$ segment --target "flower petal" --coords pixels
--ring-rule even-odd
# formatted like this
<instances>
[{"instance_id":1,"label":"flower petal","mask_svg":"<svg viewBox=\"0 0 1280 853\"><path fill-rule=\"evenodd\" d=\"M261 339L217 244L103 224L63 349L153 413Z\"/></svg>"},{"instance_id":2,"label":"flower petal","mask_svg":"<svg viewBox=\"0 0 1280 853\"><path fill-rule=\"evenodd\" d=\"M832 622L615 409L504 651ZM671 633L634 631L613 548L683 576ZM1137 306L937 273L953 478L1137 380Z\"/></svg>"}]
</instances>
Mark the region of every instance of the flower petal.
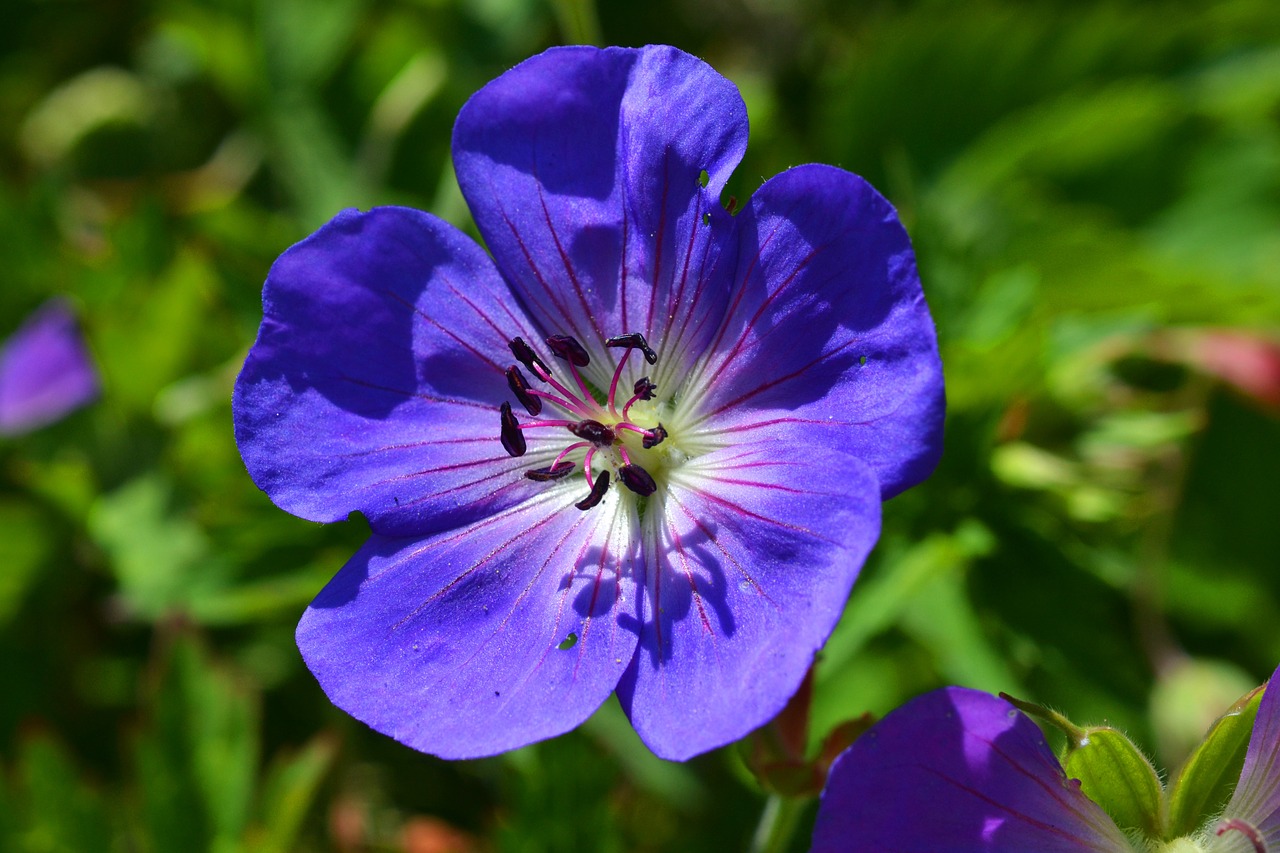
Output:
<instances>
[{"instance_id":1,"label":"flower petal","mask_svg":"<svg viewBox=\"0 0 1280 853\"><path fill-rule=\"evenodd\" d=\"M632 655L636 634L621 624L618 614L635 608L630 566L635 516L611 496L589 513L572 508L568 490L560 489L500 515L421 542L373 537L316 598L298 625L297 640L306 662L331 700L348 713L413 748L451 759L489 755L563 733L579 724L608 697Z\"/></svg>"},{"instance_id":2,"label":"flower petal","mask_svg":"<svg viewBox=\"0 0 1280 853\"><path fill-rule=\"evenodd\" d=\"M1280 675L1279 667L1271 678L1261 700L1250 738L1239 783L1223 813L1224 820L1243 821L1260 835L1268 850L1280 849L1280 689L1270 689ZM1228 830L1219 835L1209 848L1216 853L1226 853L1237 850L1251 852L1256 848L1243 833L1237 830Z\"/></svg>"},{"instance_id":3,"label":"flower petal","mask_svg":"<svg viewBox=\"0 0 1280 853\"><path fill-rule=\"evenodd\" d=\"M766 429L777 423L811 424L809 440L859 456L874 470L886 499L927 477L941 454L944 404L942 372L933 324L925 304L909 240L891 205L861 178L830 166L810 165L791 169L764 184L737 220L741 240L731 309L689 386L709 388L697 401L706 430L716 433Z\"/></svg>"},{"instance_id":4,"label":"flower petal","mask_svg":"<svg viewBox=\"0 0 1280 853\"><path fill-rule=\"evenodd\" d=\"M571 333L592 347L611 335L640 331L665 352L699 349L687 341L713 331L726 297L722 279L710 275L719 238L729 234L729 218L715 202L746 147L746 109L735 86L700 60L671 47L613 48L568 47L550 50L522 63L481 89L461 110L454 130L453 155L459 182L480 231L499 266L547 333ZM704 189L698 180L704 168L710 177Z\"/></svg>"},{"instance_id":5,"label":"flower petal","mask_svg":"<svg viewBox=\"0 0 1280 853\"><path fill-rule=\"evenodd\" d=\"M379 208L366 213L345 211L309 238L289 249L274 263L264 289L264 320L234 391L236 439L253 480L283 509L314 521L335 521L356 509L366 514L375 532L387 535L428 535L500 511L537 493L501 446L499 404L510 394L503 371L513 360L507 344L511 337L532 335L531 327L481 248L457 230L430 215L404 208Z\"/></svg>"},{"instance_id":6,"label":"flower petal","mask_svg":"<svg viewBox=\"0 0 1280 853\"><path fill-rule=\"evenodd\" d=\"M619 689L619 698L644 742L659 756L679 761L737 739L776 716L796 689L841 614L851 586L879 532L879 493L873 477L857 459L819 449L811 453L778 434L769 440L726 449L696 459L669 474L668 489L649 499L644 525L645 597L641 607L641 646Z\"/></svg>"},{"instance_id":7,"label":"flower petal","mask_svg":"<svg viewBox=\"0 0 1280 853\"><path fill-rule=\"evenodd\" d=\"M18 435L59 420L72 411L96 399L100 391L98 375L86 349L74 315L64 301L53 300L34 312L9 339L0 352L0 435Z\"/></svg>"},{"instance_id":8,"label":"flower petal","mask_svg":"<svg viewBox=\"0 0 1280 853\"><path fill-rule=\"evenodd\" d=\"M892 712L841 755L832 766L814 830L812 851L826 853L855 849L869 853L946 850L952 853L1086 853L1129 853L1131 846L1103 810L1080 792L1078 783L1067 779L1036 724L1004 700L978 691L954 687L927 693Z\"/></svg>"}]
</instances>

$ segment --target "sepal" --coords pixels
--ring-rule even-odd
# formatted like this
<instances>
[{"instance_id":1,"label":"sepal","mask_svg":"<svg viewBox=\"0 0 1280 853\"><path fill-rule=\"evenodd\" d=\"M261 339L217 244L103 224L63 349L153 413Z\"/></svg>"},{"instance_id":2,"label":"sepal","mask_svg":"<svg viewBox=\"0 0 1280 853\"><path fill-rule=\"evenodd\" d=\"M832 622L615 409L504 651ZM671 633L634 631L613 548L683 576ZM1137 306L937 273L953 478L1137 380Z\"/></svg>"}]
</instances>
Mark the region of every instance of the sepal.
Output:
<instances>
[{"instance_id":1,"label":"sepal","mask_svg":"<svg viewBox=\"0 0 1280 853\"><path fill-rule=\"evenodd\" d=\"M1163 823L1161 813L1163 790L1155 769L1143 753L1122 733L1110 727L1092 727L1084 730L1084 737L1076 742L1070 742L1063 760L1064 770L1068 777L1080 780L1082 792L1105 810L1121 830L1137 829L1149 837L1161 837Z\"/></svg>"},{"instance_id":2,"label":"sepal","mask_svg":"<svg viewBox=\"0 0 1280 853\"><path fill-rule=\"evenodd\" d=\"M1245 695L1211 726L1204 739L1192 752L1178 773L1169 791L1167 838L1190 834L1221 810L1233 793L1240 777L1255 720L1264 691L1262 686Z\"/></svg>"},{"instance_id":3,"label":"sepal","mask_svg":"<svg viewBox=\"0 0 1280 853\"><path fill-rule=\"evenodd\" d=\"M1061 714L1031 703L1001 694L1003 698L1021 710L1058 728L1066 735L1067 745L1061 763L1067 777L1079 781L1081 792L1105 811L1122 831L1137 830L1147 837L1164 838L1162 809L1164 792L1155 768L1137 746L1124 734L1108 726L1080 727Z\"/></svg>"},{"instance_id":4,"label":"sepal","mask_svg":"<svg viewBox=\"0 0 1280 853\"><path fill-rule=\"evenodd\" d=\"M811 667L800 687L780 714L767 724L753 732L742 742L742 756L745 763L764 790L774 794L793 797L813 797L819 795L825 785L830 767L836 758L876 722L870 712L840 723L825 736L813 759L808 756L809 718L812 695L813 672Z\"/></svg>"}]
</instances>

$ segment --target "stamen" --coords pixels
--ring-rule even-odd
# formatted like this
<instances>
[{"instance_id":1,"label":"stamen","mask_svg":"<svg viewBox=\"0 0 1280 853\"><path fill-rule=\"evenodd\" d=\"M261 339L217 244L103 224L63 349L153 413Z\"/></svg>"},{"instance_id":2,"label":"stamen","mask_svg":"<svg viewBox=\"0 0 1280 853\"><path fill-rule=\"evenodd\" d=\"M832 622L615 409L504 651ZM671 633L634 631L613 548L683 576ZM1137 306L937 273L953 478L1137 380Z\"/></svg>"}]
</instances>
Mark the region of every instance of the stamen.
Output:
<instances>
[{"instance_id":1,"label":"stamen","mask_svg":"<svg viewBox=\"0 0 1280 853\"><path fill-rule=\"evenodd\" d=\"M636 332L607 338L605 342L606 346L614 348L625 348L625 351L617 363L609 390L608 403L610 412L616 416L618 412L616 407L617 387L627 359L633 349L640 349L644 354L646 361L651 364L656 364L657 354L649 345L643 334ZM624 408L624 418L626 408L636 401L634 397ZM643 382L648 383L648 378L644 377Z\"/></svg>"},{"instance_id":2,"label":"stamen","mask_svg":"<svg viewBox=\"0 0 1280 853\"><path fill-rule=\"evenodd\" d=\"M557 461L549 467L528 470L524 473L527 478L536 482L547 482L561 479L569 474L576 467L572 461Z\"/></svg>"},{"instance_id":3,"label":"stamen","mask_svg":"<svg viewBox=\"0 0 1280 853\"><path fill-rule=\"evenodd\" d=\"M565 393L563 397L556 394L530 389L528 392L530 396L549 401L568 411L575 412L582 415L587 415L591 413L582 402L571 394ZM550 380L554 384L554 379Z\"/></svg>"},{"instance_id":4,"label":"stamen","mask_svg":"<svg viewBox=\"0 0 1280 853\"><path fill-rule=\"evenodd\" d=\"M628 417L630 408L638 401L643 400L652 400L657 386L650 381L649 377L645 376L637 380L633 386L634 396L627 402L623 408L622 416L624 419Z\"/></svg>"},{"instance_id":5,"label":"stamen","mask_svg":"<svg viewBox=\"0 0 1280 853\"><path fill-rule=\"evenodd\" d=\"M597 447L603 447L612 445L615 439L615 435L612 429L597 421L589 419L567 425L568 429L576 436L590 442Z\"/></svg>"},{"instance_id":6,"label":"stamen","mask_svg":"<svg viewBox=\"0 0 1280 853\"><path fill-rule=\"evenodd\" d=\"M559 382L548 371L538 374L540 379L546 382L562 396L558 397L552 394L531 390L530 393L552 401L564 408L585 415L589 414L593 409L573 392ZM583 394L584 398L589 398L589 394L585 390L585 385L577 374L575 368L570 367L580 387L584 389ZM537 369L545 370L545 366L540 363Z\"/></svg>"},{"instance_id":7,"label":"stamen","mask_svg":"<svg viewBox=\"0 0 1280 853\"><path fill-rule=\"evenodd\" d=\"M657 354L649 345L643 334L636 332L610 337L604 342L607 347L617 347L638 348L643 352L646 360L651 365L656 364Z\"/></svg>"},{"instance_id":8,"label":"stamen","mask_svg":"<svg viewBox=\"0 0 1280 853\"><path fill-rule=\"evenodd\" d=\"M544 375L550 373L549 369L541 360L534 351L521 337L517 336L509 343L509 347L514 357L532 373L540 378ZM541 367L541 373L534 366Z\"/></svg>"},{"instance_id":9,"label":"stamen","mask_svg":"<svg viewBox=\"0 0 1280 853\"><path fill-rule=\"evenodd\" d=\"M590 357L587 351L574 337L567 335L554 335L546 338L546 344L551 350L554 355L578 367L586 367L590 362Z\"/></svg>"},{"instance_id":10,"label":"stamen","mask_svg":"<svg viewBox=\"0 0 1280 853\"><path fill-rule=\"evenodd\" d=\"M610 413L617 416L616 401L617 389L621 375L625 365L627 355L632 351L628 348L616 365L610 385L607 400Z\"/></svg>"},{"instance_id":11,"label":"stamen","mask_svg":"<svg viewBox=\"0 0 1280 853\"><path fill-rule=\"evenodd\" d=\"M613 426L615 433L619 430L625 430L635 432L643 435L649 432L643 428L628 422L619 422Z\"/></svg>"},{"instance_id":12,"label":"stamen","mask_svg":"<svg viewBox=\"0 0 1280 853\"><path fill-rule=\"evenodd\" d=\"M642 496L652 495L656 490L657 486L652 476L641 466L633 464L626 464L619 469L619 478L624 485L632 491Z\"/></svg>"},{"instance_id":13,"label":"stamen","mask_svg":"<svg viewBox=\"0 0 1280 853\"><path fill-rule=\"evenodd\" d=\"M601 503L613 479L620 482L637 495L650 496L658 489L655 479L646 469L634 463L627 447L619 441L620 429L639 434L643 447L650 450L669 437L662 423L649 430L630 421L628 412L635 402L654 400L657 386L648 375L633 381L631 399L618 413L618 388L631 350L640 350L649 364L656 364L657 354L639 331L607 338L604 345L625 350L617 360L606 400L602 403L579 371L591 363L589 351L572 335L551 335L544 340L552 354L565 362L582 394L567 390L574 382L560 383L530 345L518 336L508 343L517 362L551 387L544 391L531 388L524 372L514 364L505 371L510 391L535 420L519 423L510 403L502 402L502 445L512 457L523 456L527 450L523 430L552 427L568 429L577 439L559 452L548 467L526 469L525 478L537 482L559 481L577 468L569 455L585 451L580 463L590 494L574 505L583 511ZM592 469L595 455L603 448L609 448L609 466L598 474ZM559 419L558 413L539 420L548 401L568 415L568 419ZM596 420L605 413L611 424Z\"/></svg>"},{"instance_id":14,"label":"stamen","mask_svg":"<svg viewBox=\"0 0 1280 853\"><path fill-rule=\"evenodd\" d=\"M607 470L600 473L592 486L588 496L574 505L579 509L585 511L599 504L603 498L608 489L610 481L610 475Z\"/></svg>"},{"instance_id":15,"label":"stamen","mask_svg":"<svg viewBox=\"0 0 1280 853\"><path fill-rule=\"evenodd\" d=\"M570 371L577 383L582 395L582 400L592 400L591 392L577 368L589 365L590 357L587 351L574 337L567 335L554 335L546 338L546 343L555 356L568 362ZM548 381L555 383L548 376Z\"/></svg>"},{"instance_id":16,"label":"stamen","mask_svg":"<svg viewBox=\"0 0 1280 853\"><path fill-rule=\"evenodd\" d=\"M518 367L511 365L506 372L509 388L529 414L533 416L540 415L542 408L542 401L531 393L528 383Z\"/></svg>"},{"instance_id":17,"label":"stamen","mask_svg":"<svg viewBox=\"0 0 1280 853\"><path fill-rule=\"evenodd\" d=\"M500 406L501 420L501 443L510 456L517 457L523 456L527 448L526 442L519 424L509 402L504 401Z\"/></svg>"},{"instance_id":18,"label":"stamen","mask_svg":"<svg viewBox=\"0 0 1280 853\"><path fill-rule=\"evenodd\" d=\"M569 428L576 425L577 421L571 421L563 419L544 419L542 420L532 421L517 425L520 430L551 427L560 427Z\"/></svg>"},{"instance_id":19,"label":"stamen","mask_svg":"<svg viewBox=\"0 0 1280 853\"><path fill-rule=\"evenodd\" d=\"M555 459L550 467L554 469L573 451L587 447L591 447L590 442L574 442L564 449ZM588 469L587 474L589 480L590 472Z\"/></svg>"},{"instance_id":20,"label":"stamen","mask_svg":"<svg viewBox=\"0 0 1280 853\"><path fill-rule=\"evenodd\" d=\"M1232 831L1241 832L1252 845L1257 853L1266 853L1267 847L1258 829L1245 820L1237 818L1230 818L1220 822L1215 831L1216 836L1221 836L1227 832Z\"/></svg>"}]
</instances>

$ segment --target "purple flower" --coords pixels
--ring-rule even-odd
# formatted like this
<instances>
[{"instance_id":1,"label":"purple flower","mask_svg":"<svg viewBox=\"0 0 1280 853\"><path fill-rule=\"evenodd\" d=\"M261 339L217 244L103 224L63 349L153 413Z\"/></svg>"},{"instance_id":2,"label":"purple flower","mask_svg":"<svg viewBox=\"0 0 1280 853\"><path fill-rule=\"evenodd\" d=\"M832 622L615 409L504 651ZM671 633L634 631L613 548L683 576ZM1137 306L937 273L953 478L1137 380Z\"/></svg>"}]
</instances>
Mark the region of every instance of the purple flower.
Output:
<instances>
[{"instance_id":1,"label":"purple flower","mask_svg":"<svg viewBox=\"0 0 1280 853\"><path fill-rule=\"evenodd\" d=\"M264 287L264 322L235 389L236 435L248 470L277 505L303 518L328 522L362 511L374 535L312 603L296 632L303 657L333 702L366 723L416 749L454 759L492 754L565 732L585 720L614 690L639 734L657 755L680 760L737 739L780 711L842 611L849 588L878 534L880 501L925 478L938 458L943 404L940 362L908 239L891 206L856 175L821 165L797 167L767 182L735 218L716 202L747 141L746 111L736 88L704 63L672 48L550 49L480 89L461 111L454 130L453 157L461 188L492 257L446 222L404 207L343 213L278 259Z\"/></svg>"},{"instance_id":2,"label":"purple flower","mask_svg":"<svg viewBox=\"0 0 1280 853\"><path fill-rule=\"evenodd\" d=\"M35 311L0 349L0 435L14 436L28 432L56 421L97 398L100 388L98 376L84 343L74 315L65 302L54 299Z\"/></svg>"},{"instance_id":3,"label":"purple flower","mask_svg":"<svg viewBox=\"0 0 1280 853\"><path fill-rule=\"evenodd\" d=\"M1079 781L1068 779L1036 724L1005 700L974 690L952 687L925 694L892 712L840 756L832 766L814 830L812 850L816 853L856 850L862 853L1080 853L1086 851L1129 853L1137 849L1100 806L1081 793ZM1157 849L1187 853L1257 853L1280 849L1280 691L1267 691L1259 707L1239 783L1225 810L1192 838L1155 843Z\"/></svg>"},{"instance_id":4,"label":"purple flower","mask_svg":"<svg viewBox=\"0 0 1280 853\"><path fill-rule=\"evenodd\" d=\"M1206 853L1263 853L1280 850L1280 690L1272 691L1269 684L1278 683L1279 667L1273 674L1261 701L1251 734L1239 782L1220 819L1213 825Z\"/></svg>"}]
</instances>

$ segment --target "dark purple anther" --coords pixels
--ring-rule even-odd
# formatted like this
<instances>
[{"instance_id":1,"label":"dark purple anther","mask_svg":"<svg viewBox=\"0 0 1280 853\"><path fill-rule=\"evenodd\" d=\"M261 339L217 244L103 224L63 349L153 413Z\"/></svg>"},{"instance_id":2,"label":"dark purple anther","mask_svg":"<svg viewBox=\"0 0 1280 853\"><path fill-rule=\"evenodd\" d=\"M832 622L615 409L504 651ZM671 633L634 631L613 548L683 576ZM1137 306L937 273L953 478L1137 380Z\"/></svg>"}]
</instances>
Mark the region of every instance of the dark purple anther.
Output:
<instances>
[{"instance_id":1,"label":"dark purple anther","mask_svg":"<svg viewBox=\"0 0 1280 853\"><path fill-rule=\"evenodd\" d=\"M615 439L615 435L612 429L594 420L583 420L567 428L576 436L590 442L597 447L604 447L612 445Z\"/></svg>"},{"instance_id":2,"label":"dark purple anther","mask_svg":"<svg viewBox=\"0 0 1280 853\"><path fill-rule=\"evenodd\" d=\"M511 365L506 372L509 388L530 415L537 416L542 410L542 399L529 393L529 385L518 367Z\"/></svg>"},{"instance_id":3,"label":"dark purple anther","mask_svg":"<svg viewBox=\"0 0 1280 853\"><path fill-rule=\"evenodd\" d=\"M647 449L653 448L662 442L667 436L667 432L660 422L656 427L651 430L642 437L642 446Z\"/></svg>"},{"instance_id":4,"label":"dark purple anther","mask_svg":"<svg viewBox=\"0 0 1280 853\"><path fill-rule=\"evenodd\" d=\"M584 367L590 363L590 357L586 350L574 337L566 335L554 335L546 338L545 342L555 356L568 361L575 366Z\"/></svg>"},{"instance_id":5,"label":"dark purple anther","mask_svg":"<svg viewBox=\"0 0 1280 853\"><path fill-rule=\"evenodd\" d=\"M608 489L610 481L610 475L608 471L603 471L597 477L588 496L574 505L579 509L585 511L595 506L600 503Z\"/></svg>"},{"instance_id":6,"label":"dark purple anther","mask_svg":"<svg viewBox=\"0 0 1280 853\"><path fill-rule=\"evenodd\" d=\"M550 370L534 351L521 337L517 336L508 344L514 357L532 373L539 377L539 371L535 369L535 365L541 368L542 372L549 374Z\"/></svg>"},{"instance_id":7,"label":"dark purple anther","mask_svg":"<svg viewBox=\"0 0 1280 853\"><path fill-rule=\"evenodd\" d=\"M527 478L536 482L547 482L561 479L567 475L576 467L572 461L564 460L550 467L528 470L524 473Z\"/></svg>"},{"instance_id":8,"label":"dark purple anther","mask_svg":"<svg viewBox=\"0 0 1280 853\"><path fill-rule=\"evenodd\" d=\"M654 393L657 387L647 375L637 380L634 384L633 391L637 399L646 401L654 398Z\"/></svg>"},{"instance_id":9,"label":"dark purple anther","mask_svg":"<svg viewBox=\"0 0 1280 853\"><path fill-rule=\"evenodd\" d=\"M608 338L605 342L606 346L613 347L627 347L640 349L643 353L646 360L649 364L656 364L657 354L649 345L644 335L638 332L633 332Z\"/></svg>"},{"instance_id":10,"label":"dark purple anther","mask_svg":"<svg viewBox=\"0 0 1280 853\"><path fill-rule=\"evenodd\" d=\"M509 403L504 401L500 406L501 418L501 441L504 448L511 457L520 457L526 452L527 446L521 429Z\"/></svg>"},{"instance_id":11,"label":"dark purple anther","mask_svg":"<svg viewBox=\"0 0 1280 853\"><path fill-rule=\"evenodd\" d=\"M631 464L622 466L619 470L619 478L624 485L636 494L647 497L655 492L657 487L653 478L645 469L638 465Z\"/></svg>"}]
</instances>

